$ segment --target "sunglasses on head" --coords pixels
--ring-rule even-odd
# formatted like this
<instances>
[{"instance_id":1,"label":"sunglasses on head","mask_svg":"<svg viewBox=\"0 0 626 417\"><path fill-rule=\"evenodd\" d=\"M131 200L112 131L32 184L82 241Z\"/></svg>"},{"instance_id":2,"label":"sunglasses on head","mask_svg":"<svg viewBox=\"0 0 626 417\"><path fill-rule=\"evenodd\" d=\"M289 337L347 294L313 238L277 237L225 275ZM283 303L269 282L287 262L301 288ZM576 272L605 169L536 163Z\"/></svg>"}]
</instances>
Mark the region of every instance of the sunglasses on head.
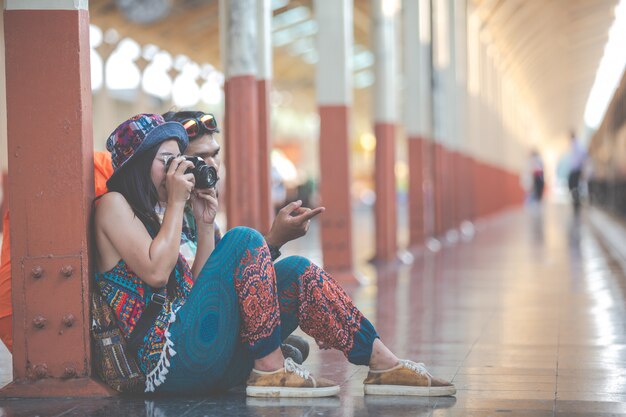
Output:
<instances>
[{"instance_id":1,"label":"sunglasses on head","mask_svg":"<svg viewBox=\"0 0 626 417\"><path fill-rule=\"evenodd\" d=\"M182 121L181 123L184 127L190 139L194 138L200 135L204 129L207 133L214 133L217 129L217 123L214 115L209 113L202 116L198 118L193 118Z\"/></svg>"}]
</instances>

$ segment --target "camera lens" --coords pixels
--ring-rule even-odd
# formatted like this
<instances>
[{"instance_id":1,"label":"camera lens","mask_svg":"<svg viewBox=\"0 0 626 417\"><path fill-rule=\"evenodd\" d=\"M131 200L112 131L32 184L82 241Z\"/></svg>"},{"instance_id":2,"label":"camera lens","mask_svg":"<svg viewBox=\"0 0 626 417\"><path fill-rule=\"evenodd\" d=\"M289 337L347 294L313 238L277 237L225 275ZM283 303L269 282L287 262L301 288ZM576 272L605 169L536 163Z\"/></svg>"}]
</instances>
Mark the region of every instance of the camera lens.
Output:
<instances>
[{"instance_id":1,"label":"camera lens","mask_svg":"<svg viewBox=\"0 0 626 417\"><path fill-rule=\"evenodd\" d=\"M193 160L194 164L193 172L196 182L196 187L200 189L214 188L218 179L217 172L215 168L206 164L202 159L197 157Z\"/></svg>"},{"instance_id":2,"label":"camera lens","mask_svg":"<svg viewBox=\"0 0 626 417\"><path fill-rule=\"evenodd\" d=\"M185 156L186 160L190 161L195 165L191 168L188 168L185 172L185 174L192 173L195 179L195 187L199 189L214 188L219 178L218 177L216 169L212 166L207 165L204 160L196 156ZM165 166L167 172L171 163L174 158L172 157L167 160Z\"/></svg>"}]
</instances>

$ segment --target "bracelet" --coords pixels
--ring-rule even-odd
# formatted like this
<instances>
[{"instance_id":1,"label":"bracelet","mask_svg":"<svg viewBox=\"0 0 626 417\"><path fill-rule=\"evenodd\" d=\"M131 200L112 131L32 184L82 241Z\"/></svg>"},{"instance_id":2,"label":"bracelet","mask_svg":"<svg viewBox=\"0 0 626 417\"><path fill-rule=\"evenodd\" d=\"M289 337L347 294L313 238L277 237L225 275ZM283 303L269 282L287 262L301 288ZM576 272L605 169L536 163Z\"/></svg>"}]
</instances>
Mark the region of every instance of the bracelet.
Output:
<instances>
[{"instance_id":1,"label":"bracelet","mask_svg":"<svg viewBox=\"0 0 626 417\"><path fill-rule=\"evenodd\" d=\"M278 247L271 245L268 243L267 245L269 249L272 261L274 261L281 256L281 253Z\"/></svg>"}]
</instances>

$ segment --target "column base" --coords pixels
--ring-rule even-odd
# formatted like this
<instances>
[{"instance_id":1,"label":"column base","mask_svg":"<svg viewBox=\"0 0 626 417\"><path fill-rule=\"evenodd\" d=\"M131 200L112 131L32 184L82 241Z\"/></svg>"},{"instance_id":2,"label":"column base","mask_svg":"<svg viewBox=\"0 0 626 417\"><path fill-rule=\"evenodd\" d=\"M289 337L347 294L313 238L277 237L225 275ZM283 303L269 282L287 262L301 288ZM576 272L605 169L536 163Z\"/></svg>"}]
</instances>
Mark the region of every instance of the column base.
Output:
<instances>
[{"instance_id":1,"label":"column base","mask_svg":"<svg viewBox=\"0 0 626 417\"><path fill-rule=\"evenodd\" d=\"M91 378L75 378L66 380L51 378L35 381L13 381L0 390L0 398L40 398L63 397L110 397L119 395L119 393L98 380Z\"/></svg>"},{"instance_id":2,"label":"column base","mask_svg":"<svg viewBox=\"0 0 626 417\"><path fill-rule=\"evenodd\" d=\"M341 270L334 270L326 270L335 280L343 286L352 285L363 285L367 283L368 279L361 273L354 270L349 269Z\"/></svg>"},{"instance_id":3,"label":"column base","mask_svg":"<svg viewBox=\"0 0 626 417\"><path fill-rule=\"evenodd\" d=\"M412 253L408 250L400 250L395 253L395 256L388 258L381 257L376 255L368 261L370 263L376 266L390 265L409 265L413 263L414 257Z\"/></svg>"}]
</instances>

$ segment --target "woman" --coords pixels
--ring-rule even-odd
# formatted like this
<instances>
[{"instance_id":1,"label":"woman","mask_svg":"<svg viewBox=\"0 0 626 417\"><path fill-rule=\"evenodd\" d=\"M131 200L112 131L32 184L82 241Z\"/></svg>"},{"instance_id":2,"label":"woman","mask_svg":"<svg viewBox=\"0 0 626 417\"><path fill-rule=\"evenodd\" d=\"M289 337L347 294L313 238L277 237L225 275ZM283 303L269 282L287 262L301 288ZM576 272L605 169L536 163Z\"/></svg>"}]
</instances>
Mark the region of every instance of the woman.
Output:
<instances>
[{"instance_id":1,"label":"woman","mask_svg":"<svg viewBox=\"0 0 626 417\"><path fill-rule=\"evenodd\" d=\"M381 342L374 328L331 277L304 257L289 257L273 265L269 249L261 235L252 229L237 227L225 234L216 246L213 237L218 202L215 189L194 189L194 176L186 172L193 164L181 156L188 144L188 135L181 123L164 121L161 116L142 114L123 122L108 138L107 149L111 152L114 172L107 185L110 192L102 197L96 207L95 233L98 252L96 280L100 290L115 312L121 329L127 337L135 338L137 325L146 323L140 319L158 301L162 303L154 320L143 335L136 349L139 364L147 376L146 391L187 393L229 388L247 382L247 396L319 397L337 395L340 387L331 381L315 377L281 353L279 342L298 326L323 346L341 350L351 363L370 366L370 372L364 383L366 394L451 395L455 393L454 385L431 376L421 364L399 359ZM179 252L185 206L190 201L197 231L197 250L191 266ZM164 207L163 219L159 219L156 207Z\"/></svg>"}]
</instances>

